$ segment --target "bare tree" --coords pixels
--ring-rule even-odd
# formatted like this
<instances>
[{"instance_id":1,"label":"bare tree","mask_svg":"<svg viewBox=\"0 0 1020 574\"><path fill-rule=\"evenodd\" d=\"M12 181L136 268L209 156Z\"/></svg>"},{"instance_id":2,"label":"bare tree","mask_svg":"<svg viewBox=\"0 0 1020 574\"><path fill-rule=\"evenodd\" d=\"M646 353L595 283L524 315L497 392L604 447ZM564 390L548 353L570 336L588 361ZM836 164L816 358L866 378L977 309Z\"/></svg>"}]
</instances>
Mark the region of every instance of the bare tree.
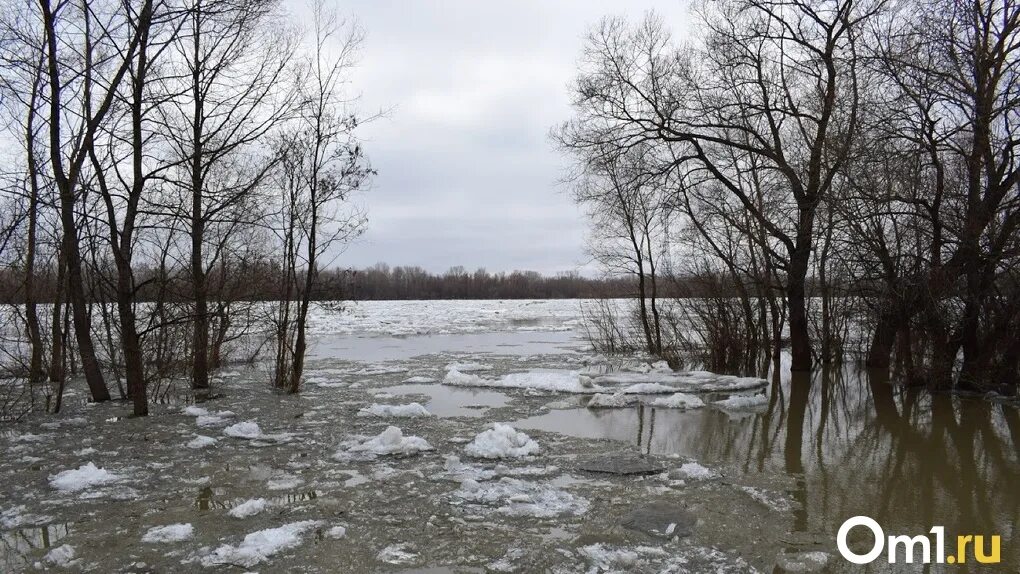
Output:
<instances>
[{"instance_id":1,"label":"bare tree","mask_svg":"<svg viewBox=\"0 0 1020 574\"><path fill-rule=\"evenodd\" d=\"M776 261L784 272L794 370L810 369L812 358L806 303L806 285L817 226L816 214L850 156L858 127L859 61L858 39L866 23L882 10L883 2L732 0L704 5L700 21L706 32L703 45L677 50L655 16L633 30L620 20L606 19L589 39L575 100L578 118L562 128L563 138L580 148L612 142L624 149L649 140L674 148L674 166L688 177L712 181L726 189L781 247L783 256ZM751 167L775 178L775 207L771 213L764 211L747 184Z\"/></svg>"},{"instance_id":2,"label":"bare tree","mask_svg":"<svg viewBox=\"0 0 1020 574\"><path fill-rule=\"evenodd\" d=\"M121 82L133 64L138 46L148 28L146 22L151 16L152 0L144 0L133 18L115 7L108 13L101 13L96 3L83 2L77 6L69 2L53 5L51 0L40 0L46 43L47 78L49 86L49 151L52 174L59 192L64 243L62 251L67 268L68 297L72 310L75 335L85 377L94 401L104 401L110 398L92 340L83 279L80 248L75 210L82 169L93 150L96 134L113 105ZM81 47L70 54L65 53L71 44ZM104 70L102 81L97 83L98 69ZM133 19L143 25L128 26ZM78 74L76 69L79 65L86 73ZM64 40L58 42L58 33Z\"/></svg>"},{"instance_id":3,"label":"bare tree","mask_svg":"<svg viewBox=\"0 0 1020 574\"><path fill-rule=\"evenodd\" d=\"M343 88L362 38L361 30L337 19L336 14L325 9L321 1L313 5L314 26L312 51L305 66L300 91L302 106L298 117L279 141L281 160L279 173L282 202L278 232L282 245L285 279L284 293L277 316L277 346L274 377L275 386L293 392L299 392L307 344L306 331L309 306L323 257L360 233L366 222L359 212L346 203L352 193L362 188L373 173L353 132L361 122L352 110Z\"/></svg>"},{"instance_id":4,"label":"bare tree","mask_svg":"<svg viewBox=\"0 0 1020 574\"><path fill-rule=\"evenodd\" d=\"M574 189L574 201L587 207L593 225L590 251L610 274L632 275L636 278L638 298L638 314L647 352L657 356L664 356L662 329L658 306L658 276L657 268L660 252L664 245L663 234L667 223L665 213L666 203L660 195L661 184L652 162L645 155L653 152L646 146L638 146L621 155L597 154L584 161L584 173L580 176Z\"/></svg>"},{"instance_id":5,"label":"bare tree","mask_svg":"<svg viewBox=\"0 0 1020 574\"><path fill-rule=\"evenodd\" d=\"M209 387L210 312L208 274L221 258L232 233L259 221L261 213L254 198L279 159L272 153L264 153L273 130L292 113L296 93L290 71L294 49L293 37L280 22L277 0L190 0L181 33L173 38L175 54L182 68L178 95L164 111L162 121L168 134L187 133L188 138L168 137L171 151L180 161L179 177L174 182L182 192L181 203L189 208L179 215L189 222L191 296L194 302L194 325L192 347L192 384L195 389ZM210 236L218 239L211 244Z\"/></svg>"}]
</instances>

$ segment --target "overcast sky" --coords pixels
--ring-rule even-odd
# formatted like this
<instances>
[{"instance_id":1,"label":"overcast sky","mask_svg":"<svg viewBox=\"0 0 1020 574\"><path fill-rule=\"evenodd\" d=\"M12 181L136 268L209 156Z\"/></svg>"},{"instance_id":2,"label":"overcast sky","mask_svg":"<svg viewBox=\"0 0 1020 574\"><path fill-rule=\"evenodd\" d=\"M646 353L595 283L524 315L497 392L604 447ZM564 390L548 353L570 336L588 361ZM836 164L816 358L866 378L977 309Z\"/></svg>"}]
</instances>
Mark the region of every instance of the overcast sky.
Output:
<instances>
[{"instance_id":1,"label":"overcast sky","mask_svg":"<svg viewBox=\"0 0 1020 574\"><path fill-rule=\"evenodd\" d=\"M370 217L367 233L336 262L341 266L366 267L382 261L392 265L420 265L436 273L455 265L499 271L529 269L547 273L578 269L586 264L584 217L558 182L566 161L549 142L549 129L570 117L569 90L586 30L605 15L625 15L636 20L653 8L677 30L684 26L686 7L682 0L642 1L545 0L509 1L339 0L340 9L358 20L368 34L354 82L364 111L392 109L388 117L363 127L366 152L379 173L370 190L359 199Z\"/></svg>"}]
</instances>

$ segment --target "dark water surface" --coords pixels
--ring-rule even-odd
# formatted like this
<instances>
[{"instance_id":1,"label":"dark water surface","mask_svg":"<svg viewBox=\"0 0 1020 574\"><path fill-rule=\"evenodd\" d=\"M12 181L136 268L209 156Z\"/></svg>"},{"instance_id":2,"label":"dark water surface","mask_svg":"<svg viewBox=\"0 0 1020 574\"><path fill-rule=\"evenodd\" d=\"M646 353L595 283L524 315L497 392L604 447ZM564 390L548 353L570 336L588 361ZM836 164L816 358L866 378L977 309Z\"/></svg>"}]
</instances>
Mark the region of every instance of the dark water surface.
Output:
<instances>
[{"instance_id":1,"label":"dark water surface","mask_svg":"<svg viewBox=\"0 0 1020 574\"><path fill-rule=\"evenodd\" d=\"M730 413L712 408L686 411L648 408L555 410L515 422L519 428L553 431L577 437L606 438L628 442L649 453L690 456L709 468L719 468L728 474L784 474L796 485L789 493L797 503L790 526L791 539L799 533L830 533L833 541L842 522L858 514L876 519L887 535L924 535L935 525L946 527L947 555L953 553L957 535L981 534L1001 536L1002 563L996 566L974 566L972 550L966 565L924 567L915 563L912 571L983 572L1020 572L1020 538L1016 532L1020 509L1020 412L1015 406L894 387L886 381L849 368L810 377L785 375L771 384L768 406L755 413ZM886 552L870 567L854 566L835 555L832 562L839 571L889 571ZM869 549L872 538L860 527L851 534L851 548L862 554Z\"/></svg>"}]
</instances>

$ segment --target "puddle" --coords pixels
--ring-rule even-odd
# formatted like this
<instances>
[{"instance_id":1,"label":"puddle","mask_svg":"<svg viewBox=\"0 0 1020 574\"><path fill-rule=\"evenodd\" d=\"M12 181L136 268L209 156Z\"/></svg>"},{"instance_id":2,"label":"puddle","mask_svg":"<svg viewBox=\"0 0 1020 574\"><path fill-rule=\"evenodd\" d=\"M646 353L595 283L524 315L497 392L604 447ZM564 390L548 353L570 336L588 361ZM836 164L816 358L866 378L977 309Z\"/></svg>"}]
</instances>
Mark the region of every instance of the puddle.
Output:
<instances>
[{"instance_id":1,"label":"puddle","mask_svg":"<svg viewBox=\"0 0 1020 574\"><path fill-rule=\"evenodd\" d=\"M397 396L416 395L427 395L430 399L425 406L432 414L442 417L482 417L489 408L496 408L504 406L508 403L509 399L505 394L493 391L465 388L455 388L440 384L404 384L386 388L385 391Z\"/></svg>"}]
</instances>

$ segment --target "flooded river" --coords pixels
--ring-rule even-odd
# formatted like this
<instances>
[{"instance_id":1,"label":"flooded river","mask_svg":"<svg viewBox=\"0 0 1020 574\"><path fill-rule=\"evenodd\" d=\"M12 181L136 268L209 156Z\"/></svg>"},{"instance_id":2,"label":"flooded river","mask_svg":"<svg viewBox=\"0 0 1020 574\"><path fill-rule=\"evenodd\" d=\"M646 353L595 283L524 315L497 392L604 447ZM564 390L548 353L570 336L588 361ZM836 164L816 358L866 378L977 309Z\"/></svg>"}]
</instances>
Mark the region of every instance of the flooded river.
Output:
<instances>
[{"instance_id":1,"label":"flooded river","mask_svg":"<svg viewBox=\"0 0 1020 574\"><path fill-rule=\"evenodd\" d=\"M761 382L696 374L681 380L637 358L601 357L589 352L578 331L578 302L366 303L345 314L320 314L303 394L284 397L271 391L264 367L238 367L219 373L214 397L199 404L182 386L146 420L127 417L128 404L87 405L80 384L72 388L68 411L56 417L42 414L0 429L0 571L192 572L197 571L325 572L644 572L737 573L760 572L1020 572L1020 462L1020 415L1015 404L902 390L849 366L796 378L779 364ZM885 554L869 566L852 564L840 557L835 538L842 522L858 514L876 519L887 535L918 535L944 525L949 556L959 535L1001 536L1001 564L975 565L972 551L965 564L903 564L888 564ZM497 421L511 426L536 444L486 459L472 449ZM663 381L697 391L683 401L664 401ZM864 554L874 541L859 527L848 537L851 550ZM628 383L611 384L587 373L609 373ZM390 425L402 429L398 442L385 442Z\"/></svg>"}]
</instances>

